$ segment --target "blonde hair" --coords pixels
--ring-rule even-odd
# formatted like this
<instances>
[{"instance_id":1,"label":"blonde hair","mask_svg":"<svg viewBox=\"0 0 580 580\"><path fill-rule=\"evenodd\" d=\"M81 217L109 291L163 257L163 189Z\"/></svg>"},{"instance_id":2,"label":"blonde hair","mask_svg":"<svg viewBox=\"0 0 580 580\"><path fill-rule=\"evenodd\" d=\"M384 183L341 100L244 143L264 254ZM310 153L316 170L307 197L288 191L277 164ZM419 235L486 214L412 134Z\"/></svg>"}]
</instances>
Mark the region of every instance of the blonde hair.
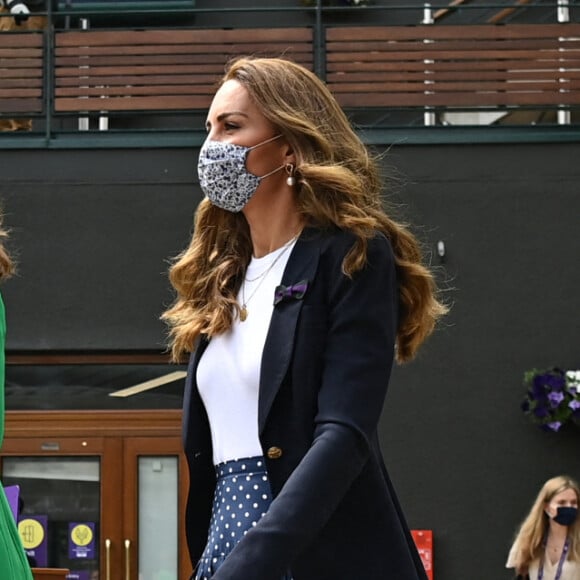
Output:
<instances>
[{"instance_id":1,"label":"blonde hair","mask_svg":"<svg viewBox=\"0 0 580 580\"><path fill-rule=\"evenodd\" d=\"M8 236L8 230L3 227L3 215L0 210L0 282L12 276L15 270L14 263L4 245L4 241Z\"/></svg>"},{"instance_id":2,"label":"blonde hair","mask_svg":"<svg viewBox=\"0 0 580 580\"><path fill-rule=\"evenodd\" d=\"M529 513L520 526L515 538L518 549L514 563L517 573L526 574L532 561L540 557L544 548L543 542L549 527L549 517L545 511L546 505L558 494L569 489L573 490L580 503L580 489L577 482L568 476L563 475L552 478L545 482L536 499ZM570 545L568 555L568 560L580 561L580 518L575 521L570 527Z\"/></svg>"},{"instance_id":3,"label":"blonde hair","mask_svg":"<svg viewBox=\"0 0 580 580\"><path fill-rule=\"evenodd\" d=\"M222 81L236 80L245 88L264 116L291 146L296 157L296 206L306 224L324 228L336 227L353 232L357 240L344 260L343 270L348 277L365 266L368 240L380 230L388 237L394 250L400 293L400 320L397 339L397 361L402 362L412 359L419 346L432 331L437 320L448 310L436 297L436 286L432 273L423 265L418 242L408 229L387 216L382 206L381 191L382 184L377 163L356 134L337 102L320 79L302 66L286 60L274 58L241 58L231 63ZM170 270L170 279L177 292L177 300L162 316L169 325L174 359L191 350L196 338L202 333L212 336L228 331L239 307L235 299L253 249L245 216L216 208L205 198L196 211L193 236L189 247L177 257Z\"/></svg>"}]
</instances>

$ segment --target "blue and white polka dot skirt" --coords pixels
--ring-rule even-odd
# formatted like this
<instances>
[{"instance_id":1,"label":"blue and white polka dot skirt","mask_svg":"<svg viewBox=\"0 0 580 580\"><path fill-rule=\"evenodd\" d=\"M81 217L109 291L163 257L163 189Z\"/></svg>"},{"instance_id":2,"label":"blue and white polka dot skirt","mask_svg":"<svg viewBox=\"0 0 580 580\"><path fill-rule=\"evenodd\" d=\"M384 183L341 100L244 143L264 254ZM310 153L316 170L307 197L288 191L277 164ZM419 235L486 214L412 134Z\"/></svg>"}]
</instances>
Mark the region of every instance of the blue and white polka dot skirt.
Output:
<instances>
[{"instance_id":1,"label":"blue and white polka dot skirt","mask_svg":"<svg viewBox=\"0 0 580 580\"><path fill-rule=\"evenodd\" d=\"M228 461L215 466L217 479L207 544L196 571L195 580L209 580L247 531L253 527L266 512L272 500L265 462L262 456ZM279 580L293 580L288 572Z\"/></svg>"}]
</instances>

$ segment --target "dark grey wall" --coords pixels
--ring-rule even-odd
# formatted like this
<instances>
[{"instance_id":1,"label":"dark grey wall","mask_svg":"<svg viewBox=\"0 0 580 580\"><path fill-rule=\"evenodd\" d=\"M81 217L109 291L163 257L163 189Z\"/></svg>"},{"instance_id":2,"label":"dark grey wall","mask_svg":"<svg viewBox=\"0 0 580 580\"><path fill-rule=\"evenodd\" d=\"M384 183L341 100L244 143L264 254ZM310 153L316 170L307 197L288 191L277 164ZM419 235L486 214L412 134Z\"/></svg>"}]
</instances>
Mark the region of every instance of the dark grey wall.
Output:
<instances>
[{"instance_id":1,"label":"dark grey wall","mask_svg":"<svg viewBox=\"0 0 580 580\"><path fill-rule=\"evenodd\" d=\"M580 368L578 338L580 331L580 240L578 233L580 198L578 157L580 145L508 145L478 146L396 147L388 159L409 178L399 197L406 203L412 221L423 225L421 233L432 251L438 239L446 241L447 259L440 272L453 306L446 321L413 363L396 371L385 411L382 428L385 455L412 526L434 529L436 578L445 580L510 578L502 571L515 527L524 516L545 479L563 472L580 478L578 455L580 430L556 434L545 433L529 423L518 408L525 391L521 385L523 370L536 367Z\"/></svg>"},{"instance_id":2,"label":"dark grey wall","mask_svg":"<svg viewBox=\"0 0 580 580\"><path fill-rule=\"evenodd\" d=\"M171 300L166 273L169 259L186 246L192 226L193 211L199 200L198 190L193 184L195 164L194 152L167 149L147 152L140 150L3 152L3 181L0 185L0 197L3 201L6 223L12 230L10 246L16 253L19 264L19 275L4 287L5 300L10 304L7 315L9 327L8 348L21 350L64 349L161 349L164 341L163 325L157 318Z\"/></svg>"},{"instance_id":3,"label":"dark grey wall","mask_svg":"<svg viewBox=\"0 0 580 580\"><path fill-rule=\"evenodd\" d=\"M445 241L447 256L442 265L434 254L432 262L453 309L413 363L395 370L381 426L381 436L387 464L412 528L434 530L436 580L491 580L511 577L503 568L513 532L544 480L563 471L580 479L578 456L579 432L545 433L528 423L520 411L522 371L535 366L580 367L578 348L580 268L578 144L394 146L386 161L402 175L393 197L398 213L412 222L431 253L438 239ZM163 328L157 317L171 297L165 275L167 258L187 244L194 209L201 195L195 180L195 151L184 149L111 151L3 151L0 190L12 235L11 246L19 253L20 275L2 288L9 315L9 349L156 349L163 343Z\"/></svg>"}]
</instances>

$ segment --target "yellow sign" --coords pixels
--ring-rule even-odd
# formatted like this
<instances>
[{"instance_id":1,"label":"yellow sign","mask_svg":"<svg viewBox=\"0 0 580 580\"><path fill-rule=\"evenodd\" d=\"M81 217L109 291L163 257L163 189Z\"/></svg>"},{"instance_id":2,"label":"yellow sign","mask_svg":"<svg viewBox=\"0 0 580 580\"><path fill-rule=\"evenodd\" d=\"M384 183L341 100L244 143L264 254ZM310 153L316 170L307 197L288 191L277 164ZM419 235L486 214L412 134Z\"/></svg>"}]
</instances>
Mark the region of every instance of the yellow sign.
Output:
<instances>
[{"instance_id":1,"label":"yellow sign","mask_svg":"<svg viewBox=\"0 0 580 580\"><path fill-rule=\"evenodd\" d=\"M19 534L22 541L23 547L27 550L35 549L43 542L45 534L43 526L37 521L33 519L22 519L18 525Z\"/></svg>"},{"instance_id":2,"label":"yellow sign","mask_svg":"<svg viewBox=\"0 0 580 580\"><path fill-rule=\"evenodd\" d=\"M90 527L84 524L78 524L72 528L71 533L71 539L74 544L78 546L87 546L92 541L93 537L93 533Z\"/></svg>"}]
</instances>

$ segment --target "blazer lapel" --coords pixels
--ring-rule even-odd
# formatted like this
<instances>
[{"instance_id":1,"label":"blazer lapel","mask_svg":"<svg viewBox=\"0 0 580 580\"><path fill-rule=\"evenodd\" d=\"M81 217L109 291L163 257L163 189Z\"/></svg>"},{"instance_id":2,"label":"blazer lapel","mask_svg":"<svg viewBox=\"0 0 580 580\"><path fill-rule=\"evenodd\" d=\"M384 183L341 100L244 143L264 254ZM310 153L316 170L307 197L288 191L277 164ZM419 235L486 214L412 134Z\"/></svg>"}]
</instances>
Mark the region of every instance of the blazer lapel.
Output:
<instances>
[{"instance_id":1,"label":"blazer lapel","mask_svg":"<svg viewBox=\"0 0 580 580\"><path fill-rule=\"evenodd\" d=\"M206 414L197 387L197 381L196 379L197 369L201 356L209 343L208 338L204 335L199 337L197 344L194 348L190 357L183 401L183 426L182 424L184 442L187 449L190 450L190 444L195 441L198 445L200 441L205 440L205 427L207 427L207 419L203 426L199 420L200 413Z\"/></svg>"},{"instance_id":2,"label":"blazer lapel","mask_svg":"<svg viewBox=\"0 0 580 580\"><path fill-rule=\"evenodd\" d=\"M281 385L288 368L293 347L297 322L304 300L290 299L275 304L266 340L262 357L259 392L258 425L261 434L274 399ZM282 278L282 284L286 286L292 285L304 280L312 284L317 268L320 249L320 236L316 231L306 228L302 233L291 253Z\"/></svg>"}]
</instances>

